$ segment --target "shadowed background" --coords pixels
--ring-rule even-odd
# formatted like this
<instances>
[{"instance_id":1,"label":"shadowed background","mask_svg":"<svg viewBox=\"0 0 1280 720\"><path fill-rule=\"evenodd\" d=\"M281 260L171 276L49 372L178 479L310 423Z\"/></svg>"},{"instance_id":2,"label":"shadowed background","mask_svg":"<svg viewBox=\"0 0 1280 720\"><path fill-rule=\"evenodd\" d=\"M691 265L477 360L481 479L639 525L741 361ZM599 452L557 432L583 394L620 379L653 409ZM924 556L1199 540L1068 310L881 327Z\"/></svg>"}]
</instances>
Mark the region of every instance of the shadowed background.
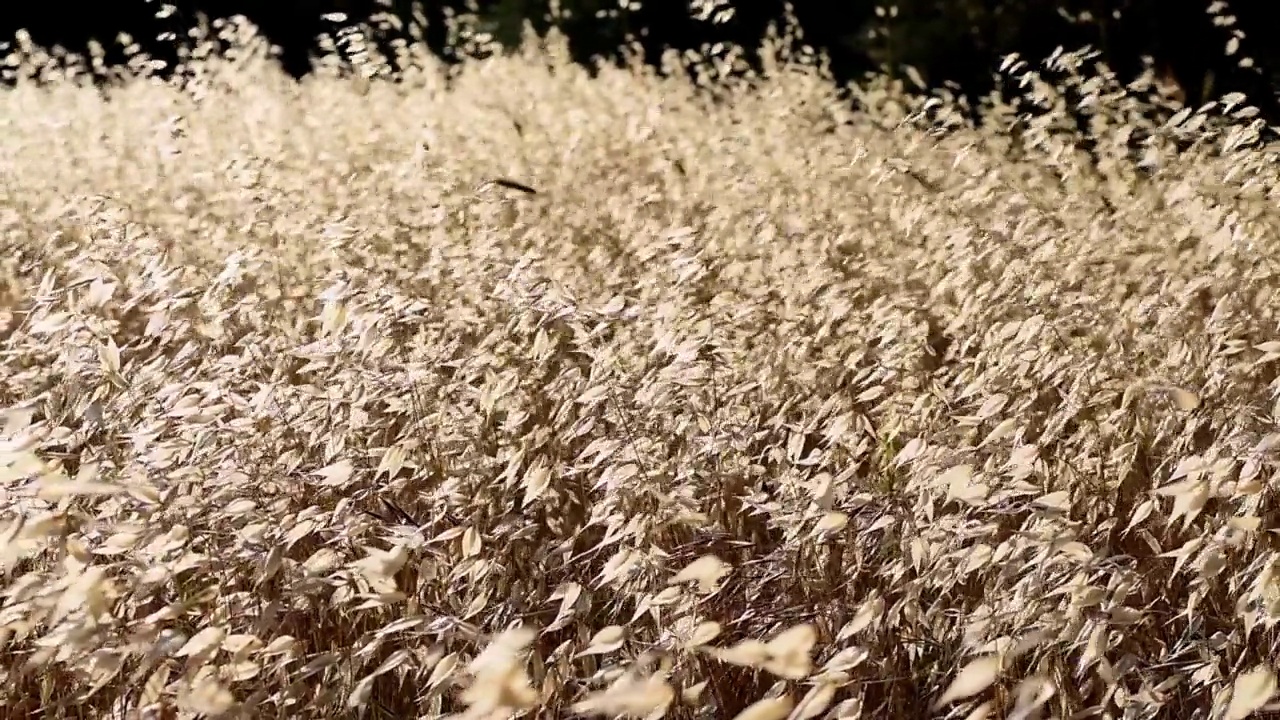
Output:
<instances>
[{"instance_id":1,"label":"shadowed background","mask_svg":"<svg viewBox=\"0 0 1280 720\"><path fill-rule=\"evenodd\" d=\"M0 37L9 38L19 29L26 29L36 44L81 52L90 37L108 47L108 62L125 60L115 36L124 31L149 55L173 61L173 40L157 40L166 30L180 36L198 20L244 15L279 49L282 68L297 78L309 73L319 34L336 32L340 22L323 16L339 11L352 24L384 12L403 20L402 28L378 39L385 46L397 33L406 38L415 24L432 53L450 62L460 62L467 54L462 46L466 32L487 34L509 48L518 45L526 22L541 34L556 25L568 38L577 62L616 61L630 38L639 43L648 62L657 64L663 48L695 49L721 41L755 48L771 24L781 21L790 6L807 43L829 55L834 76L847 81L878 70L897 73L909 65L933 88L948 82L967 95L979 95L993 88L992 73L1003 55L1015 51L1034 62L1061 45L1068 50L1091 44L1122 77L1136 75L1148 57L1165 79L1176 84L1189 104L1195 105L1227 92L1242 91L1274 122L1280 117L1274 95L1280 44L1273 42L1280 14L1276 3L1263 0L1235 0L1229 3L1198 0L859 0L841 2L762 0L735 3L731 0L434 0L430 2L355 0L176 0L162 18L155 17L163 4L141 0L75 5L15 2L1 14ZM1224 52L1234 32L1243 34L1233 55ZM1249 57L1253 66L1240 68L1240 57Z\"/></svg>"}]
</instances>

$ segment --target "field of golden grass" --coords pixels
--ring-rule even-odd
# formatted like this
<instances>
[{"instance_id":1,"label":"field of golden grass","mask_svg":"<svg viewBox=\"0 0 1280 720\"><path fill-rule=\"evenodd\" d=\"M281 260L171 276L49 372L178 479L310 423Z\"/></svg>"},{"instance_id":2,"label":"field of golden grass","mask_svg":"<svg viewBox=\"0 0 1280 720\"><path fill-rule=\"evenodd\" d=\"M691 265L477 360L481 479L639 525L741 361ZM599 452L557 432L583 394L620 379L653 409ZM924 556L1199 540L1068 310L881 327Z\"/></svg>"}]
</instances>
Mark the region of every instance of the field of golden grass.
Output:
<instances>
[{"instance_id":1,"label":"field of golden grass","mask_svg":"<svg viewBox=\"0 0 1280 720\"><path fill-rule=\"evenodd\" d=\"M1280 602L1277 465L1280 215L1276 151L1254 143L1248 110L1219 106L1143 127L1149 106L1104 78L1075 81L1094 104L1097 163L1070 149L1064 105L1043 81L1026 85L1048 110L1008 131L1019 110L994 107L987 129L959 127L947 108L880 80L857 91L866 110L854 113L812 62L783 57L762 83L727 83L718 103L640 69L608 69L590 79L555 43L472 64L448 88L430 62L396 84L323 74L296 86L255 59L204 62L185 88L139 78L107 93L61 81L0 91L0 439L0 702L10 718L568 718L1239 718L1271 707ZM1141 170L1120 151L1137 131L1152 136ZM1199 137L1181 156L1168 150L1177 137Z\"/></svg>"}]
</instances>

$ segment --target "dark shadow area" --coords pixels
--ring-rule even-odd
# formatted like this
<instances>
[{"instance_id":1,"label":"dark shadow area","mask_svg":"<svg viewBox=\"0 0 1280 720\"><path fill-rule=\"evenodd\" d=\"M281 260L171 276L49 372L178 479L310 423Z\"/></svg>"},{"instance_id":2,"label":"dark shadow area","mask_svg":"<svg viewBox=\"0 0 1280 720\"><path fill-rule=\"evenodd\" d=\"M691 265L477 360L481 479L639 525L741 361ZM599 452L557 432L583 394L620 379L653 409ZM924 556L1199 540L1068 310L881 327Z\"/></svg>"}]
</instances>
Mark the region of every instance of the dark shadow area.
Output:
<instances>
[{"instance_id":1,"label":"dark shadow area","mask_svg":"<svg viewBox=\"0 0 1280 720\"><path fill-rule=\"evenodd\" d=\"M1280 121L1273 70L1280 61L1280 44L1272 42L1280 19L1280 5L1266 0L1236 0L1230 4L1199 0L853 0L793 0L795 17L807 43L828 54L833 75L844 82L871 72L913 66L932 87L951 82L972 98L994 88L993 72L1003 56L1013 51L1034 62L1061 46L1069 50L1091 44L1123 79L1135 76L1148 56L1180 89L1191 106L1232 91L1244 91L1272 122ZM309 73L318 35L337 28L322 16L339 11L355 22L386 11L409 23L426 20L423 39L433 53L449 62L460 62L463 54L453 43L446 22L452 17L469 17L473 26L511 47L517 44L526 21L540 34L555 24L566 34L577 62L619 62L629 39L641 44L646 62L657 64L664 48L699 49L721 41L755 49L771 24L784 20L784 0L696 4L709 11L700 13L688 0L560 0L561 15L551 20L551 0L431 0L427 2L356 0L177 0L172 13L157 19L158 2L117 0L109 3L73 4L17 2L0 15L0 37L11 38L17 29L27 29L36 44L81 52L92 37L108 48L108 64L126 59L115 37L126 31L145 53L172 64L176 57L171 33L180 37L199 20L243 14L278 48L281 67L296 79ZM1233 31L1245 32L1234 57L1224 52ZM1252 67L1239 67L1241 56L1252 57Z\"/></svg>"}]
</instances>

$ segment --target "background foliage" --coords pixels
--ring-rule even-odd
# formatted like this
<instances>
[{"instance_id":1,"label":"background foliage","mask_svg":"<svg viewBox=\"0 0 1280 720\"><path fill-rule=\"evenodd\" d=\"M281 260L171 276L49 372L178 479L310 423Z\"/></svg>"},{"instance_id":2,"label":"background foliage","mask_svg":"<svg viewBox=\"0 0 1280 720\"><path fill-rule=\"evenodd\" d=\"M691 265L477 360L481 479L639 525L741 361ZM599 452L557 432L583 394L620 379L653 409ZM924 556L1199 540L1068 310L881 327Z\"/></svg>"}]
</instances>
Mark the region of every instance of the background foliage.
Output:
<instances>
[{"instance_id":1,"label":"background foliage","mask_svg":"<svg viewBox=\"0 0 1280 720\"><path fill-rule=\"evenodd\" d=\"M1280 17L1275 3L1262 0L957 0L855 0L848 2L750 0L433 0L424 3L405 0L181 0L169 6L150 0L90 4L71 13L57 4L24 3L6 10L0 29L5 36L26 28L36 43L81 51L89 37L109 45L122 30L152 57L174 52L167 31L181 36L195 20L244 14L280 49L282 62L295 77L309 73L319 36L349 24L383 16L383 45L420 34L434 53L451 61L492 51L492 42L513 49L521 42L526 24L541 35L554 26L566 35L575 61L590 64L596 57L618 62L634 41L648 63L659 65L663 49L696 50L724 42L755 50L770 28L790 15L806 44L829 55L831 73L844 82L878 70L898 74L910 65L931 88L951 83L970 97L993 89L993 71L1004 55L1015 52L1037 61L1061 46L1069 50L1089 45L1122 77L1133 77L1150 61L1195 105L1228 92L1243 91L1270 119L1278 116L1273 94L1280 46L1269 41ZM108 49L108 61L125 59L120 46Z\"/></svg>"}]
</instances>

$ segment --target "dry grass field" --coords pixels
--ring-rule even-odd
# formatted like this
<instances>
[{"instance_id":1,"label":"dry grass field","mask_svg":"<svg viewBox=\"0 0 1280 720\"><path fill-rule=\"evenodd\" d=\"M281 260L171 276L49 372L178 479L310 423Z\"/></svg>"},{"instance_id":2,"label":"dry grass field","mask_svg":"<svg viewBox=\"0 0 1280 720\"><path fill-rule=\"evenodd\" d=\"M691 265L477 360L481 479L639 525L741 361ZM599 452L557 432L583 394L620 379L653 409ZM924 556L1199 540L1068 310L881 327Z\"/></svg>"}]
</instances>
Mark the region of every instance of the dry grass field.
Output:
<instances>
[{"instance_id":1,"label":"dry grass field","mask_svg":"<svg viewBox=\"0 0 1280 720\"><path fill-rule=\"evenodd\" d=\"M555 42L470 65L448 88L429 59L397 83L322 74L295 85L254 54L193 62L185 87L140 77L107 93L61 79L0 92L0 549L0 704L5 718L740 718L1243 718L1271 707L1280 605L1280 402L1280 171L1246 110L1222 104L1157 122L1146 96L1060 57L1053 87L1018 65L1006 69L1046 111L994 106L984 127L962 127L947 100L929 102L884 79L856 90L867 111L853 113L813 61L783 55L760 83L726 83L714 104L683 82L633 68L587 76ZM1060 90L1071 87L1093 105L1097 163L1075 150ZM1132 136L1150 137L1141 168L1124 151Z\"/></svg>"}]
</instances>

